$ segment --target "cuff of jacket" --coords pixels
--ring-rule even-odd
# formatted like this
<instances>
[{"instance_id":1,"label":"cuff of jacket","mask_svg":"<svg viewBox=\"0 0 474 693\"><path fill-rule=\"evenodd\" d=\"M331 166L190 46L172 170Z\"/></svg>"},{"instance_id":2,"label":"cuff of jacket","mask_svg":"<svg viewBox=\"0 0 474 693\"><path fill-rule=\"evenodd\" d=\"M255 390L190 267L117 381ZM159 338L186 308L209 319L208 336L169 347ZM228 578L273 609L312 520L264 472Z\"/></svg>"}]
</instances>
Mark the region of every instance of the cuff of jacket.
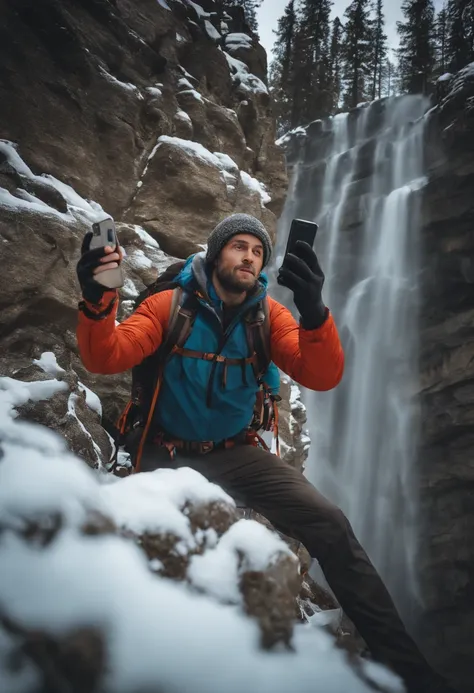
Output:
<instances>
[{"instance_id":1,"label":"cuff of jacket","mask_svg":"<svg viewBox=\"0 0 474 693\"><path fill-rule=\"evenodd\" d=\"M112 311L118 299L118 292L114 290L105 292L103 296L98 304L94 304L86 300L80 301L78 305L79 311L83 313L86 318L96 321L106 319Z\"/></svg>"},{"instance_id":2,"label":"cuff of jacket","mask_svg":"<svg viewBox=\"0 0 474 693\"><path fill-rule=\"evenodd\" d=\"M319 315L314 315L310 318L306 318L300 317L300 326L305 330L309 331L321 328L326 322L329 316L330 312L328 308L324 306L324 312Z\"/></svg>"}]
</instances>

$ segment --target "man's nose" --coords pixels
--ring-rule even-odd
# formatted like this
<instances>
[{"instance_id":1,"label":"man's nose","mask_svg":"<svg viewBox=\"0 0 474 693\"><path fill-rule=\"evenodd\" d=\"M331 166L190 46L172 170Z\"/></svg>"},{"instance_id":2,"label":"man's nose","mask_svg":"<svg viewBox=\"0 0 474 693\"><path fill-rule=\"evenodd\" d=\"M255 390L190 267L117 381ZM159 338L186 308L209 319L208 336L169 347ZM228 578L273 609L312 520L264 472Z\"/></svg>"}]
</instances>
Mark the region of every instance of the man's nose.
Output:
<instances>
[{"instance_id":1,"label":"man's nose","mask_svg":"<svg viewBox=\"0 0 474 693\"><path fill-rule=\"evenodd\" d=\"M251 251L247 251L243 259L244 264L245 263L252 264L254 259L253 258Z\"/></svg>"}]
</instances>

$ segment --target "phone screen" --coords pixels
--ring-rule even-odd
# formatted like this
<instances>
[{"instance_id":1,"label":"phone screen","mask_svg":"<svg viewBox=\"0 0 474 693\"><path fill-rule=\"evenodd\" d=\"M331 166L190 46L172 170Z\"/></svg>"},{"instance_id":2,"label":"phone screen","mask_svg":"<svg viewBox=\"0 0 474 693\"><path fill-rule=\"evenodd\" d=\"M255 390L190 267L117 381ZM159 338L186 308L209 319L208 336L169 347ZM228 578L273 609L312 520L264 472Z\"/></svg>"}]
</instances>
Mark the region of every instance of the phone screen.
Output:
<instances>
[{"instance_id":1,"label":"phone screen","mask_svg":"<svg viewBox=\"0 0 474 693\"><path fill-rule=\"evenodd\" d=\"M317 231L319 227L317 223L299 219L294 219L292 222L288 239L285 255L292 252L297 241L301 240L307 243L312 247L313 246Z\"/></svg>"}]
</instances>

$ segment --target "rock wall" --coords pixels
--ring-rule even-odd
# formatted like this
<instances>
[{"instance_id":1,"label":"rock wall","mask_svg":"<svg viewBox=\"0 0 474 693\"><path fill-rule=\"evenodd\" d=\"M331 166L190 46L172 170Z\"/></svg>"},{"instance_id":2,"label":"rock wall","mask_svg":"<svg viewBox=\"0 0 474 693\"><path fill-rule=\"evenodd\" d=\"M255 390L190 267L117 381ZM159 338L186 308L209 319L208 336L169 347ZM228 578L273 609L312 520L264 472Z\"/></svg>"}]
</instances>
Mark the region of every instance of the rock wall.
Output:
<instances>
[{"instance_id":1,"label":"rock wall","mask_svg":"<svg viewBox=\"0 0 474 693\"><path fill-rule=\"evenodd\" d=\"M61 363L102 396L106 417L115 418L130 392L128 376L94 377L84 371L78 358L74 335L79 293L75 270L82 238L93 220L105 212L115 217L120 241L127 254L124 264L127 278L122 294L121 319L128 311L131 299L169 263L201 249L211 228L228 213L243 211L259 216L273 234L286 191L287 179L283 151L275 145L275 126L271 101L266 86L266 53L245 24L239 8L224 16L218 3L144 0L139 3L122 0L45 0L41 5L31 0L0 0L0 344L1 374L23 373L43 351L53 351Z\"/></svg>"},{"instance_id":2,"label":"rock wall","mask_svg":"<svg viewBox=\"0 0 474 693\"><path fill-rule=\"evenodd\" d=\"M433 657L459 684L461 691L474 691L474 666L472 660L474 637L474 305L474 197L474 63L445 83L439 104L429 114L426 142L428 183L423 192L423 222L422 231L423 253L422 276L423 297L421 334L421 387L422 441L419 459L421 479L423 529L420 549L422 590L425 612L421 625L421 635Z\"/></svg>"}]
</instances>

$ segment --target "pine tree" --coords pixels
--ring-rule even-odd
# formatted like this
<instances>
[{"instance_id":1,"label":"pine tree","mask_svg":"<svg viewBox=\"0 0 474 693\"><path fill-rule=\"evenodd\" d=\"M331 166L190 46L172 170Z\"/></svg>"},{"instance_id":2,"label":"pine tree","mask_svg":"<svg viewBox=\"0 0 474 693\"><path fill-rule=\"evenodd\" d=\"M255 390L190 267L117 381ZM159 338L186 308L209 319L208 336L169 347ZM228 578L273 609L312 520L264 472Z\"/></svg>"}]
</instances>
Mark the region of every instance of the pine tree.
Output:
<instances>
[{"instance_id":1,"label":"pine tree","mask_svg":"<svg viewBox=\"0 0 474 693\"><path fill-rule=\"evenodd\" d=\"M388 97L395 96L398 92L398 82L399 80L396 63L389 58L387 58L384 63L382 71L382 97Z\"/></svg>"},{"instance_id":2,"label":"pine tree","mask_svg":"<svg viewBox=\"0 0 474 693\"><path fill-rule=\"evenodd\" d=\"M474 59L474 50L473 46L474 36L474 0L448 0L446 7L447 35L447 66L450 71L455 72L461 69Z\"/></svg>"},{"instance_id":3,"label":"pine tree","mask_svg":"<svg viewBox=\"0 0 474 693\"><path fill-rule=\"evenodd\" d=\"M303 91L302 100L302 119L306 122L329 115L331 106L329 53L331 0L301 0L301 9L300 32L302 72L300 76L301 86Z\"/></svg>"},{"instance_id":4,"label":"pine tree","mask_svg":"<svg viewBox=\"0 0 474 693\"><path fill-rule=\"evenodd\" d=\"M383 0L376 0L374 8L375 18L373 21L373 50L371 64L372 81L371 94L371 99L381 98L382 90L383 72L388 50L387 45L387 36L384 31L385 27L385 19L383 9Z\"/></svg>"},{"instance_id":5,"label":"pine tree","mask_svg":"<svg viewBox=\"0 0 474 693\"><path fill-rule=\"evenodd\" d=\"M298 15L294 39L292 63L292 73L291 77L292 85L291 111L290 122L292 128L296 127L304 122L305 101L307 93L307 88L305 83L306 75L307 53L307 42L306 33L301 24L300 18Z\"/></svg>"},{"instance_id":6,"label":"pine tree","mask_svg":"<svg viewBox=\"0 0 474 693\"><path fill-rule=\"evenodd\" d=\"M397 29L400 36L400 47L398 51L401 86L403 92L414 93L428 93L433 75L435 60L434 29L434 8L432 0L405 0L401 8L405 18L405 22L397 22Z\"/></svg>"},{"instance_id":7,"label":"pine tree","mask_svg":"<svg viewBox=\"0 0 474 693\"><path fill-rule=\"evenodd\" d=\"M435 39L435 72L438 77L447 71L447 51L448 29L448 18L446 6L445 4L436 17L435 22L434 41Z\"/></svg>"},{"instance_id":8,"label":"pine tree","mask_svg":"<svg viewBox=\"0 0 474 693\"><path fill-rule=\"evenodd\" d=\"M344 75L345 88L343 100L345 108L354 108L359 103L370 99L370 77L371 71L370 66L372 54L373 30L373 24L370 18L369 0L353 0L345 12L346 23L343 45Z\"/></svg>"},{"instance_id":9,"label":"pine tree","mask_svg":"<svg viewBox=\"0 0 474 693\"><path fill-rule=\"evenodd\" d=\"M258 32L258 28L257 11L264 0L223 0L221 2L223 9L239 6L243 7L246 20L251 30L256 33Z\"/></svg>"},{"instance_id":10,"label":"pine tree","mask_svg":"<svg viewBox=\"0 0 474 693\"><path fill-rule=\"evenodd\" d=\"M271 65L269 83L274 98L279 134L291 128L291 121L292 104L295 95L294 90L294 62L293 58L295 37L297 26L297 20L295 10L295 0L290 0L284 11L283 15L278 21L278 27L275 32L276 40L272 51L274 58Z\"/></svg>"},{"instance_id":11,"label":"pine tree","mask_svg":"<svg viewBox=\"0 0 474 693\"><path fill-rule=\"evenodd\" d=\"M336 113L340 106L342 86L342 41L344 29L339 17L336 17L333 22L332 27L329 55L330 85L330 110L331 114Z\"/></svg>"}]
</instances>

